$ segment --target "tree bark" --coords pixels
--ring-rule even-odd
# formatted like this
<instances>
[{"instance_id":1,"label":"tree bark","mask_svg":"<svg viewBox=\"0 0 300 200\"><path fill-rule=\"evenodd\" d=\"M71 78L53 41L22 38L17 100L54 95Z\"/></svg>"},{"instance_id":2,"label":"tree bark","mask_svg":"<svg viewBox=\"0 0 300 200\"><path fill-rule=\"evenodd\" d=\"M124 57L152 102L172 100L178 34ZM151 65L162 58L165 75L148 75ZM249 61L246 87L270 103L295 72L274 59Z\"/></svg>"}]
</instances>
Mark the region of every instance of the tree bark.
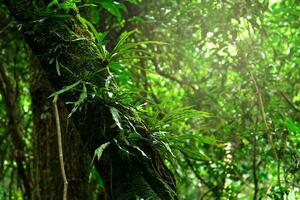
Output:
<instances>
[{"instance_id":1,"label":"tree bark","mask_svg":"<svg viewBox=\"0 0 300 200\"><path fill-rule=\"evenodd\" d=\"M76 128L79 132L81 140L76 145L88 148L89 154L92 157L96 148L105 143L110 142L109 147L105 149L100 162L95 162L95 166L103 179L107 193L110 199L117 199L124 200L139 197L146 199L177 199L175 191L175 182L173 176L164 164L160 156L151 143L151 136L146 129L140 128L139 133L145 137L145 141L134 144L147 154L146 158L141 152L129 145L123 144L132 153L125 157L121 155L118 142L127 143L123 137L124 133L117 128L110 111L110 106L98 98L90 98L85 102L84 109L73 114L72 119ZM24 0L5 0L5 3L16 20L22 23L22 30L26 41L37 56L40 61L45 72L45 75L55 90L60 90L63 86L70 85L80 80L91 82L99 88L105 88L105 81L108 76L108 71L102 70L98 73L99 69L103 69L107 66L105 62L99 55L99 51L92 36L85 25L81 23L80 18L75 10L65 11L68 16L64 17L59 17L51 15L45 15L45 10L47 3L43 1L35 1L35 6L32 5L32 1ZM77 91L61 94L60 96L63 102L72 101L76 101L79 97L81 93ZM64 140L67 144L71 144L75 139L65 132L63 137L68 137ZM33 103L33 109L40 109L45 104L39 104L40 98ZM58 61L61 67L61 74L59 77L54 60ZM73 152L68 151L64 153L70 158ZM67 116L64 115L60 118L67 120ZM46 92L42 88L38 93ZM67 106L69 113L72 108ZM58 164L58 159L52 161ZM64 110L64 106L61 106L60 110ZM80 173L76 175L79 180ZM66 163L71 162L71 160L66 160ZM58 165L55 170L60 170ZM89 74L93 74L93 76L86 76ZM77 170L76 168L70 171Z\"/></svg>"},{"instance_id":2,"label":"tree bark","mask_svg":"<svg viewBox=\"0 0 300 200\"><path fill-rule=\"evenodd\" d=\"M8 76L6 72L3 67L0 67L0 94L3 97L5 105L7 111L8 123L7 131L12 143L13 148L13 153L17 166L17 171L21 181L20 186L24 200L31 200L31 188L30 167L25 157L25 143L23 139L24 130L24 126L22 116L23 116L19 105L19 95L18 97L19 92L15 90L13 86L12 81Z\"/></svg>"},{"instance_id":3,"label":"tree bark","mask_svg":"<svg viewBox=\"0 0 300 200\"><path fill-rule=\"evenodd\" d=\"M30 90L32 102L33 134L34 158L34 188L33 199L42 200L40 199L50 200L61 199L63 191L63 181L60 170L59 158L54 114L54 110L52 104L52 99L48 98L54 91L54 90L51 84L47 79L46 75L38 59L34 55L30 55ZM60 123L63 136L62 140L64 155L66 172L69 184L68 189L68 195L69 199L76 200L89 199L88 180L88 165L87 161L88 155L86 147L82 146L80 135L72 121L67 118L69 113L62 101L57 101L60 118Z\"/></svg>"}]
</instances>

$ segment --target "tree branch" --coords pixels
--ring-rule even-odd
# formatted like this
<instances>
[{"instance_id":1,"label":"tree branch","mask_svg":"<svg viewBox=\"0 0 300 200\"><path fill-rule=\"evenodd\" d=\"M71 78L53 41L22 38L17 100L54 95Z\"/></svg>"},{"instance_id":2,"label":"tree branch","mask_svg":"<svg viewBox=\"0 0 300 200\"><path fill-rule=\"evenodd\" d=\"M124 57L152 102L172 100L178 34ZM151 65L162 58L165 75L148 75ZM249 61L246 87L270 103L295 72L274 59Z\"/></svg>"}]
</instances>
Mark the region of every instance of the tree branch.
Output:
<instances>
[{"instance_id":1,"label":"tree branch","mask_svg":"<svg viewBox=\"0 0 300 200\"><path fill-rule=\"evenodd\" d=\"M55 115L56 125L57 129L58 143L59 156L61 171L62 175L64 184L63 196L63 200L67 200L67 197L68 183L66 175L64 166L63 151L62 142L61 129L60 125L59 114L58 110L57 105L58 96L55 96L53 100L54 109Z\"/></svg>"},{"instance_id":2,"label":"tree branch","mask_svg":"<svg viewBox=\"0 0 300 200\"><path fill-rule=\"evenodd\" d=\"M289 98L283 91L278 91L278 92L286 101L292 108L293 109L297 112L300 112L300 108L299 110Z\"/></svg>"}]
</instances>

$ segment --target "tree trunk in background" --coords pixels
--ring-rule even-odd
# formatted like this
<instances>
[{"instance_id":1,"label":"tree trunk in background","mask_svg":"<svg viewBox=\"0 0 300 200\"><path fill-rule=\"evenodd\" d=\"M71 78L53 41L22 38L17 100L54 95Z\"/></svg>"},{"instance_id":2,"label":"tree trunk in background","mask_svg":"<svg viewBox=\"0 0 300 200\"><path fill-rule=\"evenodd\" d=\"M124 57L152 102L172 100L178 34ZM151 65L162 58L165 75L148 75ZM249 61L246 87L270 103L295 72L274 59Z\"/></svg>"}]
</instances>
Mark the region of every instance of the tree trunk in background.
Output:
<instances>
[{"instance_id":1,"label":"tree trunk in background","mask_svg":"<svg viewBox=\"0 0 300 200\"><path fill-rule=\"evenodd\" d=\"M137 145L150 159L146 157L134 148L130 149L136 153L127 157L121 156L120 150L116 141L121 141L123 137L118 129L114 126L115 122L110 114L110 107L98 98L90 98L86 101L83 109L74 113L72 119L80 135L80 137L69 121L70 131L63 131L63 146L68 179L76 181L86 176L87 169L79 169L78 166L90 159L76 151L82 147L88 147L90 157L94 155L95 149L106 142L110 142L109 147L105 149L100 162L95 162L95 166L103 179L109 198L119 200L135 199L139 197L146 199L177 199L174 178L163 162L159 154L154 148L149 135L145 129L139 130L146 140ZM99 88L104 88L108 73L105 69L96 74L95 72L107 65L99 56L99 51L86 26L80 22L80 16L74 11L70 11L69 16L65 18L50 16L37 16L44 11L47 5L44 1L35 1L35 7L30 0L4 0L5 3L16 20L22 23L22 30L27 42L40 61L45 72L45 78L37 79L37 84L48 79L55 90L59 90L64 86L70 85L80 80L88 81L94 84ZM48 151L46 146L53 147L56 143L54 128L53 119L40 123L41 117L52 109L51 103L47 98L52 91L44 87L31 88L35 126L35 146L43 153L35 152L39 156L36 160L38 176L42 173L42 177L37 177L39 188L46 187L43 178L57 178L57 185L47 186L43 191L37 189L38 199L47 199L42 192L54 193L58 200L63 191L54 188L62 185L64 181L58 182L60 177L57 148ZM77 101L81 93L79 90L59 95L63 102L71 101ZM67 111L61 101L59 108L63 126L62 130L66 130L67 124ZM54 59L62 66L68 67L68 71L61 68L61 76L58 75ZM81 188L70 188L69 194L81 195ZM46 175L52 170L56 170L57 174L53 177ZM93 74L92 78L87 79L87 74ZM45 155L50 155L47 159L43 160ZM69 112L73 108L67 107Z\"/></svg>"},{"instance_id":2,"label":"tree trunk in background","mask_svg":"<svg viewBox=\"0 0 300 200\"><path fill-rule=\"evenodd\" d=\"M25 143L23 137L24 133L25 133L21 109L20 110L19 97L19 91L15 91L19 88L15 88L12 81L2 66L0 69L0 94L3 97L7 112L8 124L7 130L12 144L13 150L13 154L15 161L17 165L17 172L21 180L19 184L24 200L30 200L32 191L31 190L32 185L31 184L30 170L29 161L25 157Z\"/></svg>"},{"instance_id":3,"label":"tree trunk in background","mask_svg":"<svg viewBox=\"0 0 300 200\"><path fill-rule=\"evenodd\" d=\"M37 58L33 55L31 55L30 62L30 73L31 77L30 82L30 90L32 102L33 130L34 162L34 172L33 174L35 182L34 189L34 195L33 199L44 200L53 200L62 198L63 190L63 181L60 168L58 149L57 134L52 102L52 98L48 98L54 91L50 83L47 79L46 75ZM68 111L62 102L58 100L58 106L62 133L63 149L66 173L69 182L68 191L68 198L71 200L79 200L88 199L88 165L87 161L88 155L85 147L82 146L81 138L72 121L68 119Z\"/></svg>"}]
</instances>

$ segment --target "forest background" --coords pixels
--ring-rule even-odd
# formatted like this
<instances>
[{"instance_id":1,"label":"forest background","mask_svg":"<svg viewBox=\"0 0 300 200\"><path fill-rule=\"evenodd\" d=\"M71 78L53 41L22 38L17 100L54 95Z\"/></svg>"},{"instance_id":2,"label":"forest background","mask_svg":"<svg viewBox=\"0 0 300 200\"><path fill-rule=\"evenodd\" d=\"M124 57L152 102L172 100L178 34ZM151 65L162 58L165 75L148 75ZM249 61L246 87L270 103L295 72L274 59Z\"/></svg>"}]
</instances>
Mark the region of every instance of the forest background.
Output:
<instances>
[{"instance_id":1,"label":"forest background","mask_svg":"<svg viewBox=\"0 0 300 200\"><path fill-rule=\"evenodd\" d=\"M300 3L296 0L255 0L251 1L235 0L218 1L214 0L138 0L116 1L112 0L18 1L0 0L0 199L62 199L64 184L60 168L56 118L52 100L54 96L59 95L58 107L61 123L62 141L65 169L69 184L68 189L68 199L271 199L300 199L300 193Z\"/></svg>"}]
</instances>

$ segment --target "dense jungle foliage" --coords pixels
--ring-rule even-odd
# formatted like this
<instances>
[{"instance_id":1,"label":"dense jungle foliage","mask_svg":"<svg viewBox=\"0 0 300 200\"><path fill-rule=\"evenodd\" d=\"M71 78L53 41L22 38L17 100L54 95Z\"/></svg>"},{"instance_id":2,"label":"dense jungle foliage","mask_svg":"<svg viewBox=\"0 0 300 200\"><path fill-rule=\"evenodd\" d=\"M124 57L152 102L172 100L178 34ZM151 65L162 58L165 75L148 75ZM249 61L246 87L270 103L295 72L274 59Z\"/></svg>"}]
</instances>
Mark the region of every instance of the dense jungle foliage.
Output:
<instances>
[{"instance_id":1,"label":"dense jungle foliage","mask_svg":"<svg viewBox=\"0 0 300 200\"><path fill-rule=\"evenodd\" d=\"M101 199L180 199L184 200L209 199L277 199L296 200L300 197L300 3L296 0L103 0L0 0L0 200ZM69 185L64 184L61 168L64 168ZM62 149L58 143L60 131L62 135ZM59 96L59 102L52 103L53 98ZM68 197L62 196L66 188ZM62 162L59 150L65 158ZM55 105L59 114L57 119Z\"/></svg>"}]
</instances>

